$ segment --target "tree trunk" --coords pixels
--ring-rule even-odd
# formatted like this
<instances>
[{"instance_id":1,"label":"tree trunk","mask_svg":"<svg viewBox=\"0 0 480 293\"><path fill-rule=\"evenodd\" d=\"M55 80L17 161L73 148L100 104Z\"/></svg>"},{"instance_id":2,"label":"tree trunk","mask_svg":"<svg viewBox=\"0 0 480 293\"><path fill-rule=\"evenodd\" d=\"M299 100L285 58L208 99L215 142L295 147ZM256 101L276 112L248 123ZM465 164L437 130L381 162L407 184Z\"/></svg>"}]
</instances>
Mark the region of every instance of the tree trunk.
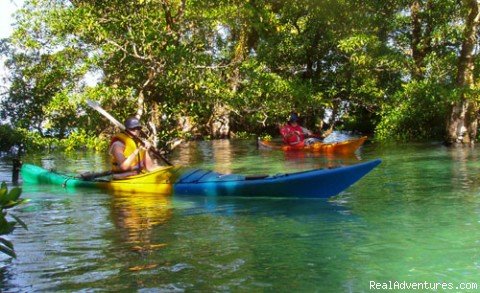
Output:
<instances>
[{"instance_id":1,"label":"tree trunk","mask_svg":"<svg viewBox=\"0 0 480 293\"><path fill-rule=\"evenodd\" d=\"M467 90L474 85L473 71L474 69L474 48L476 41L476 34L480 15L479 12L479 5L476 0L465 0L464 3L468 6L469 10L465 25L464 37L462 45L462 49L459 58L456 86L462 90L458 101L454 102L451 106L450 116L447 122L447 127L446 142L448 145L455 144L466 144L473 145L477 134L478 118L477 119L478 105L470 96Z\"/></svg>"},{"instance_id":2,"label":"tree trunk","mask_svg":"<svg viewBox=\"0 0 480 293\"><path fill-rule=\"evenodd\" d=\"M412 25L412 37L411 41L412 57L414 61L415 66L412 70L412 77L415 79L421 79L423 76L423 62L424 56L421 48L422 32L421 28L422 24L419 14L420 14L421 9L419 1L413 1L410 7L411 11Z\"/></svg>"},{"instance_id":3,"label":"tree trunk","mask_svg":"<svg viewBox=\"0 0 480 293\"><path fill-rule=\"evenodd\" d=\"M245 60L248 53L248 26L243 23L238 34L237 43L234 50L234 54L231 63L233 66L233 70L232 75L229 81L230 87L233 93L237 91L241 80L241 76L239 68L242 62ZM210 134L213 138L226 138L230 136L230 112L227 106L221 101L217 101L214 106L212 115L209 120Z\"/></svg>"},{"instance_id":4,"label":"tree trunk","mask_svg":"<svg viewBox=\"0 0 480 293\"><path fill-rule=\"evenodd\" d=\"M424 4L420 1L416 0L410 5L412 24L412 37L411 41L412 57L414 62L414 66L411 71L412 77L417 80L423 80L425 73L425 58L432 50L432 38L433 30L432 19L424 14L423 12L433 10L434 5L432 1L428 1Z\"/></svg>"},{"instance_id":5,"label":"tree trunk","mask_svg":"<svg viewBox=\"0 0 480 293\"><path fill-rule=\"evenodd\" d=\"M230 133L230 121L229 114L230 112L227 107L219 103L215 103L212 116L209 122L210 129L210 133L213 138L228 138Z\"/></svg>"}]
</instances>

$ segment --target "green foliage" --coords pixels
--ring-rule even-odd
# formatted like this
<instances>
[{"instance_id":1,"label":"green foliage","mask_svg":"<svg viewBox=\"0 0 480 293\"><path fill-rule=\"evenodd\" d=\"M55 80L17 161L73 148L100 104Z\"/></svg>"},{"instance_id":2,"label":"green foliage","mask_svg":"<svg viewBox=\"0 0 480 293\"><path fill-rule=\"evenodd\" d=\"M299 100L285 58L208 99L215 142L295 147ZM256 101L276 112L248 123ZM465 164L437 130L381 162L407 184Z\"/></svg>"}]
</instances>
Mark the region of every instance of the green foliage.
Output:
<instances>
[{"instance_id":1,"label":"green foliage","mask_svg":"<svg viewBox=\"0 0 480 293\"><path fill-rule=\"evenodd\" d=\"M16 229L17 224L26 229L28 228L25 223L15 215L7 215L7 210L24 203L28 201L24 199L19 199L22 191L19 187L12 188L9 192L7 186L5 182L2 182L0 189L0 236L7 235L12 233ZM0 252L5 254L11 257L16 258L13 244L8 240L2 237L0 237Z\"/></svg>"},{"instance_id":2,"label":"green foliage","mask_svg":"<svg viewBox=\"0 0 480 293\"><path fill-rule=\"evenodd\" d=\"M47 137L36 131L30 131L19 127L16 132L20 138L18 141L24 144L25 149L30 152L36 151L53 150L53 149L65 151L84 150L104 151L108 145L108 140L93 133L90 133L83 129L74 130L67 135L67 137L63 138Z\"/></svg>"},{"instance_id":3,"label":"green foliage","mask_svg":"<svg viewBox=\"0 0 480 293\"><path fill-rule=\"evenodd\" d=\"M441 135L448 112L446 104L460 96L452 88L455 83L467 9L462 1L417 1L419 13L413 14L411 2L398 0L379 1L369 0L362 2L362 9L358 9L358 1L312 0L275 1L271 0L245 1L161 0L107 1L27 0L17 18L16 29L11 38L2 44L2 52L7 58L11 85L0 106L0 117L9 120L31 147L46 145L70 150L84 146L96 148L96 137L104 137L114 132L113 127L100 115L86 106L85 99L97 100L110 113L120 121L136 113L142 114L142 121L154 123L162 143L179 136L186 138L213 137L211 124L222 110L234 133L277 133L276 124L284 121L292 109L300 112L307 127L315 129L324 118L340 126L369 132L373 130L383 139L400 139L425 138ZM480 61L475 60L474 80L478 79ZM413 30L414 14L419 24L417 30ZM95 85L87 83L93 76L97 79ZM475 94L466 96L475 101Z\"/></svg>"},{"instance_id":4,"label":"green foliage","mask_svg":"<svg viewBox=\"0 0 480 293\"><path fill-rule=\"evenodd\" d=\"M45 137L40 133L36 131L30 131L27 129L21 128L17 128L18 133L21 135L22 139L21 139L24 144L26 151L38 151L55 147L55 139L50 137Z\"/></svg>"},{"instance_id":5,"label":"green foliage","mask_svg":"<svg viewBox=\"0 0 480 293\"><path fill-rule=\"evenodd\" d=\"M300 111L312 105L309 101L314 98L312 92L300 82L294 79L290 80L286 79L275 73L269 73L264 64L258 63L253 60L250 60L241 67L241 72L244 77L244 80L236 95L232 99L228 101L235 113L235 122L238 128L255 132L267 125L274 125L288 116L289 112L293 109L297 109Z\"/></svg>"},{"instance_id":6,"label":"green foliage","mask_svg":"<svg viewBox=\"0 0 480 293\"><path fill-rule=\"evenodd\" d=\"M380 140L402 140L406 141L417 140L438 139L444 136L446 126L445 125L448 106L447 97L452 96L452 91L437 84L421 81L423 82L412 82L405 85L403 91L397 93L394 97L395 104L383 107L382 118L375 131L376 137Z\"/></svg>"},{"instance_id":7,"label":"green foliage","mask_svg":"<svg viewBox=\"0 0 480 293\"><path fill-rule=\"evenodd\" d=\"M247 140L251 139L255 137L255 134L244 132L236 132L234 138L235 136L235 139L243 140Z\"/></svg>"},{"instance_id":8,"label":"green foliage","mask_svg":"<svg viewBox=\"0 0 480 293\"><path fill-rule=\"evenodd\" d=\"M89 150L102 151L107 148L109 143L108 140L87 134L85 130L81 129L73 132L69 134L68 138L64 139L58 141L58 146L66 151L85 150Z\"/></svg>"},{"instance_id":9,"label":"green foliage","mask_svg":"<svg viewBox=\"0 0 480 293\"><path fill-rule=\"evenodd\" d=\"M19 145L22 141L21 134L19 133L15 130L9 125L5 124L0 124L0 138L1 136L0 145L0 152L6 152L10 150L12 146L17 145Z\"/></svg>"},{"instance_id":10,"label":"green foliage","mask_svg":"<svg viewBox=\"0 0 480 293\"><path fill-rule=\"evenodd\" d=\"M263 134L259 136L258 139L269 141L270 141L274 138L269 134Z\"/></svg>"}]
</instances>

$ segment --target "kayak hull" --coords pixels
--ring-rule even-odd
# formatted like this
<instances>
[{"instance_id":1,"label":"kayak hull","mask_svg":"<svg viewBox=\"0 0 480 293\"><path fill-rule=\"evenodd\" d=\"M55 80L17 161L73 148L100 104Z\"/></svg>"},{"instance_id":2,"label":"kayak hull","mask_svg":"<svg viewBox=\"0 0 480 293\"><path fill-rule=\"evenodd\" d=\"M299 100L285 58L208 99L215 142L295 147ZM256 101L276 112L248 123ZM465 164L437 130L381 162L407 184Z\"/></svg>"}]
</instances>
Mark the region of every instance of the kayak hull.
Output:
<instances>
[{"instance_id":1,"label":"kayak hull","mask_svg":"<svg viewBox=\"0 0 480 293\"><path fill-rule=\"evenodd\" d=\"M24 182L34 184L50 184L74 188L78 187L95 188L117 192L171 194L182 195L217 196L275 197L326 198L336 195L349 187L360 179L382 162L378 159L354 165L274 175L247 176L235 174L223 174L201 169L186 169L178 167L165 167L151 173L138 175L119 180L109 180L103 179L87 180L46 170L37 166L26 164L22 166L21 173Z\"/></svg>"},{"instance_id":2,"label":"kayak hull","mask_svg":"<svg viewBox=\"0 0 480 293\"><path fill-rule=\"evenodd\" d=\"M174 194L204 195L209 196L228 195L232 196L283 197L326 198L336 195L346 189L364 176L381 163L381 159L371 161L350 166L339 167L328 169L319 169L295 173L288 173L261 177L255 176L251 177L232 174L228 175L202 170L195 170L181 176L174 186Z\"/></svg>"},{"instance_id":3,"label":"kayak hull","mask_svg":"<svg viewBox=\"0 0 480 293\"><path fill-rule=\"evenodd\" d=\"M306 145L302 143L293 146L280 144L270 141L263 140L259 140L259 147L266 149L272 149L286 151L302 151L322 153L333 154L349 154L354 153L367 139L367 135L359 138L346 140L345 141L330 143L317 142L309 145Z\"/></svg>"},{"instance_id":4,"label":"kayak hull","mask_svg":"<svg viewBox=\"0 0 480 293\"><path fill-rule=\"evenodd\" d=\"M94 188L116 192L137 193L148 193L171 194L173 184L179 171L179 167L162 167L150 173L141 174L122 179L110 179L100 178L92 180L86 180L73 175L64 174L53 172L31 164L23 164L21 170L22 179L25 183L36 184L48 184L71 188L81 187L90 188Z\"/></svg>"}]
</instances>

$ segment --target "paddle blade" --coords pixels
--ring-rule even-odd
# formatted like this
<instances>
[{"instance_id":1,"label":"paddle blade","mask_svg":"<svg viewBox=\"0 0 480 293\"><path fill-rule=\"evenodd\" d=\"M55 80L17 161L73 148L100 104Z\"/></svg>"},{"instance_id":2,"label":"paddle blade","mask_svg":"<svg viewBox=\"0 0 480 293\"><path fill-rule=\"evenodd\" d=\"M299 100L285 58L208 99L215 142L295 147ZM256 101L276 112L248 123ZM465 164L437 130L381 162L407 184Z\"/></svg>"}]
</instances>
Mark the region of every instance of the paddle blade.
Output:
<instances>
[{"instance_id":1,"label":"paddle blade","mask_svg":"<svg viewBox=\"0 0 480 293\"><path fill-rule=\"evenodd\" d=\"M98 102L90 100L87 100L86 102L88 106L89 106L94 109L100 113L113 123L116 126L122 130L125 130L125 126L120 122L117 120L102 108Z\"/></svg>"}]
</instances>

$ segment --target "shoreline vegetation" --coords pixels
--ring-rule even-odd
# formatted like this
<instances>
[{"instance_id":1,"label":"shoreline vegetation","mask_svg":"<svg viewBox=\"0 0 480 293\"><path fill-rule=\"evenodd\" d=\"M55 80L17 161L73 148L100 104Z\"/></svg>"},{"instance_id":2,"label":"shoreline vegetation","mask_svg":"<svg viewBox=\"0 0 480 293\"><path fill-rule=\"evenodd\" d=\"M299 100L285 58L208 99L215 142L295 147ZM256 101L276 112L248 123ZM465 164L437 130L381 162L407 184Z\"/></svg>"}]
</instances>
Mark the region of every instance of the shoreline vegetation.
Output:
<instances>
[{"instance_id":1,"label":"shoreline vegetation","mask_svg":"<svg viewBox=\"0 0 480 293\"><path fill-rule=\"evenodd\" d=\"M0 125L0 134L3 139L0 145L0 157L9 157L16 156L19 151L23 152L50 151L61 151L67 153L73 151L88 151L103 152L108 149L110 137L100 137L90 136L83 131L75 132L65 138L47 137L43 137L37 132L17 131L9 126ZM260 135L242 132L235 134L228 138L222 139L241 140L255 140L259 139L266 140L280 140L281 136L277 133L263 133ZM186 139L183 137L180 142L208 140L213 140L209 136ZM352 136L357 136L362 134L354 131L336 131L337 134ZM22 150L17 149L21 146Z\"/></svg>"},{"instance_id":2,"label":"shoreline vegetation","mask_svg":"<svg viewBox=\"0 0 480 293\"><path fill-rule=\"evenodd\" d=\"M22 140L30 148L53 145L69 150L100 147L115 130L103 117L87 106L86 100L96 101L120 121L134 114L150 127L150 135L162 143L177 138L188 140L274 135L278 132L278 124L284 123L291 111L299 112L304 127L320 133L334 130L354 130L378 141L409 141L442 140L449 145L472 145L478 138L479 89L475 84L480 74L478 53L475 49L480 5L477 1L408 2L395 0L385 3L374 0L363 1L364 9L358 10L356 1L278 1L266 0L237 2L220 1L214 5L203 0L183 1L131 1L123 2L26 0L15 16L14 30L11 36L0 41L0 52L4 58L7 74L0 100L0 119L10 124L0 125L2 147Z\"/></svg>"}]
</instances>

